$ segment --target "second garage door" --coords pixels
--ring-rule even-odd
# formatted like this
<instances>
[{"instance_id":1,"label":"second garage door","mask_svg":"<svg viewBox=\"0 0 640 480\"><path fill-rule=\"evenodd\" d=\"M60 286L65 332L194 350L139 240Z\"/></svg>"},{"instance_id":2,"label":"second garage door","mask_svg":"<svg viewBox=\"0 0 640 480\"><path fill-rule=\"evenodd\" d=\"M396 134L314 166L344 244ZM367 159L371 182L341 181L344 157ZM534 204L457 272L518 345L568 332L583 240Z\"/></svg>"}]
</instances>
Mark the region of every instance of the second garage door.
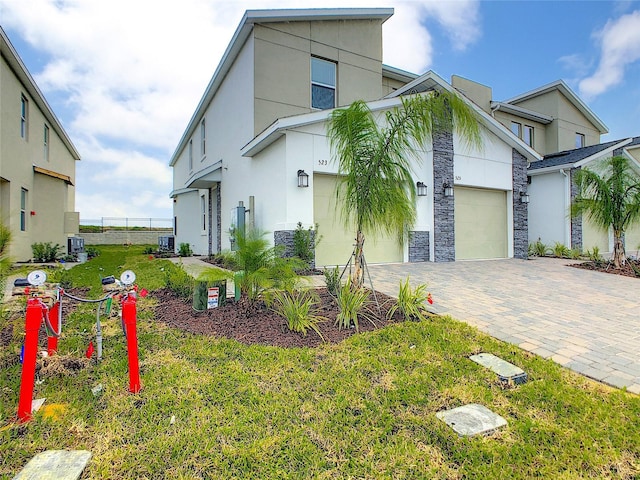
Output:
<instances>
[{"instance_id":1,"label":"second garage door","mask_svg":"<svg viewBox=\"0 0 640 480\"><path fill-rule=\"evenodd\" d=\"M460 187L456 187L454 200L455 204L455 260L474 259L504 258L508 255L507 228L507 199L505 191Z\"/></svg>"},{"instance_id":2,"label":"second garage door","mask_svg":"<svg viewBox=\"0 0 640 480\"><path fill-rule=\"evenodd\" d=\"M355 228L345 228L341 220L339 206L336 205L335 191L336 185L336 177L331 175L315 174L313 178L314 198L314 220L318 225L318 231L322 238L316 249L316 266L344 265L349 260L355 240ZM383 236L375 236L365 234L365 258L369 264L382 263L401 262L403 258L402 248L395 238Z\"/></svg>"}]
</instances>

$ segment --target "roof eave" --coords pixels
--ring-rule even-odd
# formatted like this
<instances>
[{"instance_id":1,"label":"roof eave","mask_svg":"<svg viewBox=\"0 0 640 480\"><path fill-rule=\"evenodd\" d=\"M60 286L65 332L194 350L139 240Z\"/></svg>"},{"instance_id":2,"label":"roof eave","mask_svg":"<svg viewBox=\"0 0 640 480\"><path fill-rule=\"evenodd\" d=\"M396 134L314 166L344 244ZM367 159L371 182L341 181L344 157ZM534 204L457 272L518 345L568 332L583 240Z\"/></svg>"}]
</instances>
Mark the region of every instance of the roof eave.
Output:
<instances>
[{"instance_id":1,"label":"roof eave","mask_svg":"<svg viewBox=\"0 0 640 480\"><path fill-rule=\"evenodd\" d=\"M553 121L553 117L545 115L520 107L506 103L502 102L495 102L491 101L491 108L492 112L499 111L503 111L538 123L545 124L549 124Z\"/></svg>"},{"instance_id":2,"label":"roof eave","mask_svg":"<svg viewBox=\"0 0 640 480\"><path fill-rule=\"evenodd\" d=\"M562 93L589 119L594 126L599 130L600 134L604 134L609 133L609 129L599 117L573 92L563 80L558 80L511 98L503 102L511 104L518 103L543 94L548 92L554 89L558 89Z\"/></svg>"}]
</instances>

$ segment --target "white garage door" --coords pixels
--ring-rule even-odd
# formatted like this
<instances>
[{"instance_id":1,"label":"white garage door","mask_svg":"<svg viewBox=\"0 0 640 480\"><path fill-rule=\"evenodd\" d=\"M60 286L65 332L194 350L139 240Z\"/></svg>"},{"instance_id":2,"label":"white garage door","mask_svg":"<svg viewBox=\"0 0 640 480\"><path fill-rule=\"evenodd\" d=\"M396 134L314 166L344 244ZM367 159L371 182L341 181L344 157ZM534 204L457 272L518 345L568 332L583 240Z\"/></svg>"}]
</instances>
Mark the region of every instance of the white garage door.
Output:
<instances>
[{"instance_id":1,"label":"white garage door","mask_svg":"<svg viewBox=\"0 0 640 480\"><path fill-rule=\"evenodd\" d=\"M456 187L454 199L455 205L455 254L456 260L473 259L506 258L508 253L507 230L507 204L505 191L470 188Z\"/></svg>"},{"instance_id":2,"label":"white garage door","mask_svg":"<svg viewBox=\"0 0 640 480\"><path fill-rule=\"evenodd\" d=\"M345 228L341 220L340 211L336 206L335 190L336 186L336 177L329 175L314 174L313 180L314 196L314 220L318 225L318 231L322 238L316 249L316 265L320 266L343 265L347 263L353 250L356 235L355 228ZM401 262L403 258L402 248L395 238L365 235L365 257L368 264L381 263Z\"/></svg>"}]
</instances>

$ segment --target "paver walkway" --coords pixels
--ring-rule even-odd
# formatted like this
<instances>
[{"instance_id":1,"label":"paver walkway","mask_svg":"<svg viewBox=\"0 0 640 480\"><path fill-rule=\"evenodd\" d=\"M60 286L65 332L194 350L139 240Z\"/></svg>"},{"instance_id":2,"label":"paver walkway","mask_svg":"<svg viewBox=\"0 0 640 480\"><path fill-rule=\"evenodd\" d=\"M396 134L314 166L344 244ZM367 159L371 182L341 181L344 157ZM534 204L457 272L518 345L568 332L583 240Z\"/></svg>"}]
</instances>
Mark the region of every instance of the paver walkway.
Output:
<instances>
[{"instance_id":1,"label":"paver walkway","mask_svg":"<svg viewBox=\"0 0 640 480\"><path fill-rule=\"evenodd\" d=\"M381 265L371 265L369 269L376 289L397 297L399 281L409 275L411 284L427 283L435 301L433 310L465 322L501 340L509 342L589 377L619 388L624 387L636 394L640 392L640 279L631 278L567 267L568 260L544 258L526 261L513 259L502 260Z\"/></svg>"}]
</instances>

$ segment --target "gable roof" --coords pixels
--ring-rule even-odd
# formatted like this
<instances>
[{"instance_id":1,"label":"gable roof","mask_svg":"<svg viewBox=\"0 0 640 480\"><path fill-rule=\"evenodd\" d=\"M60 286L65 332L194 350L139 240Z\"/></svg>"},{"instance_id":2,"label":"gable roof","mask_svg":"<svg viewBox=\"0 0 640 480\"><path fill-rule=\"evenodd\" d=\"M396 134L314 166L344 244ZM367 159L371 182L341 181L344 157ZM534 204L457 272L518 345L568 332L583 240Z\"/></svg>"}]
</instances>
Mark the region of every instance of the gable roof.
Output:
<instances>
[{"instance_id":1,"label":"gable roof","mask_svg":"<svg viewBox=\"0 0 640 480\"><path fill-rule=\"evenodd\" d=\"M445 90L458 95L477 113L485 127L500 139L523 154L529 162L541 161L541 156L530 147L516 137L500 123L467 98L459 94L443 79L434 72L429 71L408 84L386 96L384 99L367 103L368 107L373 111L388 109L401 105L400 97L404 92L419 93L435 90ZM241 154L248 157L253 156L284 135L287 130L307 125L325 121L333 110L325 110L283 118L278 119L241 149Z\"/></svg>"},{"instance_id":2,"label":"gable roof","mask_svg":"<svg viewBox=\"0 0 640 480\"><path fill-rule=\"evenodd\" d=\"M605 134L609 132L608 128L590 108L575 94L563 80L556 81L516 96L501 103L516 105L524 101L543 95L552 91L557 90L565 96L598 130L601 134Z\"/></svg>"},{"instance_id":3,"label":"gable roof","mask_svg":"<svg viewBox=\"0 0 640 480\"><path fill-rule=\"evenodd\" d=\"M48 103L38 86L10 41L4 30L0 27L0 52L15 75L29 94L53 129L56 132L71 155L76 160L80 160L80 155L55 114Z\"/></svg>"},{"instance_id":4,"label":"gable roof","mask_svg":"<svg viewBox=\"0 0 640 480\"><path fill-rule=\"evenodd\" d=\"M170 166L174 165L197 126L201 118L235 61L244 44L249 37L255 24L282 22L337 20L380 19L383 23L394 14L394 8L350 8L324 9L313 8L311 9L280 9L258 10L247 10L241 20L214 73L183 134L170 160Z\"/></svg>"},{"instance_id":5,"label":"gable roof","mask_svg":"<svg viewBox=\"0 0 640 480\"><path fill-rule=\"evenodd\" d=\"M632 139L627 138L566 151L559 152L547 155L540 161L532 163L528 170L531 173L542 173L542 170L547 171L552 171L559 170L563 168L569 168L581 166L595 159L611 153L615 150L629 145Z\"/></svg>"}]
</instances>

